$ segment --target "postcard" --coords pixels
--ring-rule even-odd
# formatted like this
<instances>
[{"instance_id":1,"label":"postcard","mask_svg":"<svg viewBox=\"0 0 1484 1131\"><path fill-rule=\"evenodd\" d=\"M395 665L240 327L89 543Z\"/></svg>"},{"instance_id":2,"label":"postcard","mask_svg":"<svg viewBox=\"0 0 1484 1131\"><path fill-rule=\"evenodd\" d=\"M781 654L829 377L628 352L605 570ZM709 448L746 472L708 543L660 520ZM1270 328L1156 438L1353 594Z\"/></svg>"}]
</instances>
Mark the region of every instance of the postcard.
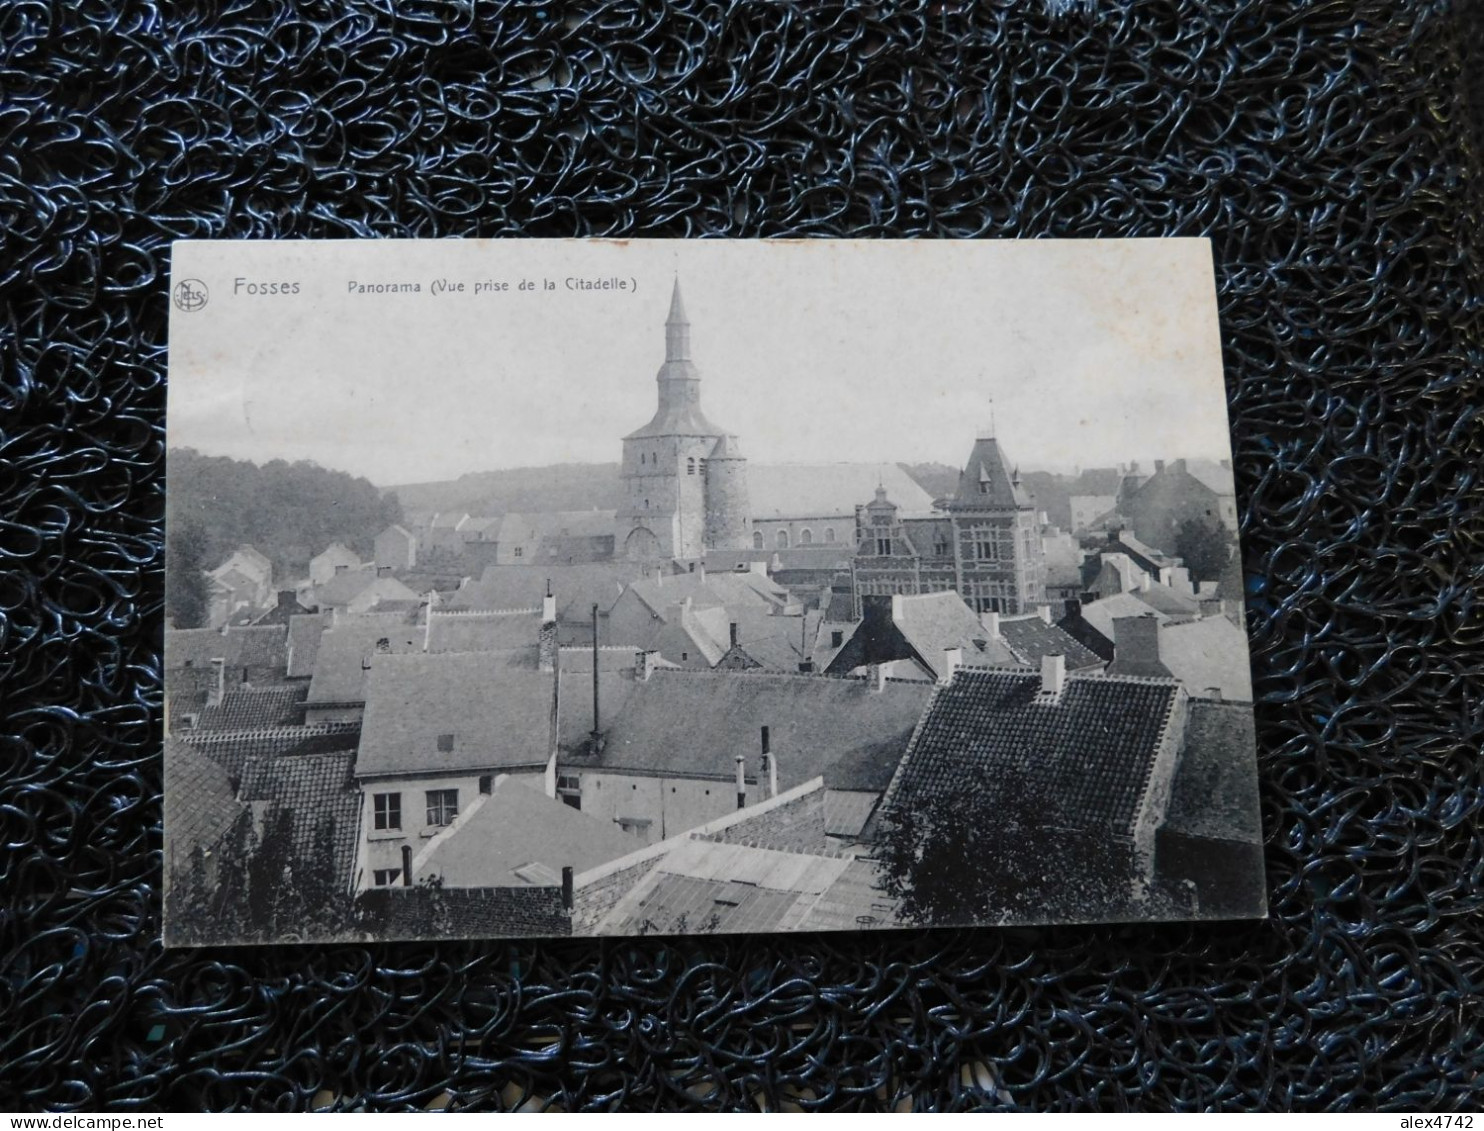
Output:
<instances>
[{"instance_id":1,"label":"postcard","mask_svg":"<svg viewBox=\"0 0 1484 1131\"><path fill-rule=\"evenodd\" d=\"M165 941L172 946L348 940L660 935L1264 917L1266 904L1243 578L1211 249L1204 239L1115 241L191 241L174 244L170 290L165 668Z\"/></svg>"}]
</instances>

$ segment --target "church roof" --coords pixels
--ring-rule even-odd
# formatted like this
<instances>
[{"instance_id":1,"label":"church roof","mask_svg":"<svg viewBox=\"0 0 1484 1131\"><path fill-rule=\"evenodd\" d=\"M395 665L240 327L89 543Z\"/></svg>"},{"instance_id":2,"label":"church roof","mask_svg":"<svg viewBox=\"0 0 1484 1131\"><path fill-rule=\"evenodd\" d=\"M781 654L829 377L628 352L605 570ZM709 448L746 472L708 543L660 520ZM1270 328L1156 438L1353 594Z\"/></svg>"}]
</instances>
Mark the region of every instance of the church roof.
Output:
<instances>
[{"instance_id":1,"label":"church roof","mask_svg":"<svg viewBox=\"0 0 1484 1131\"><path fill-rule=\"evenodd\" d=\"M833 518L853 522L856 506L870 504L879 486L885 488L891 502L906 512L924 512L932 509L932 497L896 463L766 464L749 463L748 486L752 515L755 520L804 519ZM842 538L851 537L842 528L836 534Z\"/></svg>"},{"instance_id":2,"label":"church roof","mask_svg":"<svg viewBox=\"0 0 1484 1131\"><path fill-rule=\"evenodd\" d=\"M696 403L689 403L680 405L662 405L648 424L624 437L624 439L636 439L678 436L718 437L724 434L723 430L709 421ZM666 362L667 367L676 363Z\"/></svg>"},{"instance_id":3,"label":"church roof","mask_svg":"<svg viewBox=\"0 0 1484 1131\"><path fill-rule=\"evenodd\" d=\"M954 505L965 508L1029 508L1032 504L1031 496L1025 488L1015 482L1016 474L998 441L991 436L977 439L953 500Z\"/></svg>"}]
</instances>

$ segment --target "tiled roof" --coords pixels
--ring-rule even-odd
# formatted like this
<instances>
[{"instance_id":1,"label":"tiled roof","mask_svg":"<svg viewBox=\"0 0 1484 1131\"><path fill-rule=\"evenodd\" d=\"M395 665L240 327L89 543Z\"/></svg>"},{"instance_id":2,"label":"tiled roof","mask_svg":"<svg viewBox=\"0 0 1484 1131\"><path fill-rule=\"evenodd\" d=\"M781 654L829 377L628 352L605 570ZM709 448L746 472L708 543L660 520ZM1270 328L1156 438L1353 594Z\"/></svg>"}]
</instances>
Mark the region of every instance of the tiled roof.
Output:
<instances>
[{"instance_id":1,"label":"tiled roof","mask_svg":"<svg viewBox=\"0 0 1484 1131\"><path fill-rule=\"evenodd\" d=\"M494 782L491 794L476 797L451 825L428 843L414 861L415 879L438 875L446 887L491 887L516 886L529 882L517 869L536 875L560 877L562 867L571 865L578 873L635 851L635 839L610 822L583 813L541 793L540 781L530 784L502 776Z\"/></svg>"},{"instance_id":2,"label":"tiled roof","mask_svg":"<svg viewBox=\"0 0 1484 1131\"><path fill-rule=\"evenodd\" d=\"M478 580L449 595L446 607L450 609L508 609L540 607L549 580L557 602L559 619L582 622L590 620L591 604L598 604L601 612L608 611L628 584L644 576L646 567L639 563L610 562L542 566L490 565Z\"/></svg>"},{"instance_id":3,"label":"tiled roof","mask_svg":"<svg viewBox=\"0 0 1484 1131\"><path fill-rule=\"evenodd\" d=\"M953 500L953 507L963 509L1027 507L1031 505L1031 496L1025 488L1014 483L1014 468L996 438L982 437L976 440Z\"/></svg>"},{"instance_id":4,"label":"tiled roof","mask_svg":"<svg viewBox=\"0 0 1484 1131\"><path fill-rule=\"evenodd\" d=\"M354 752L335 753L249 759L245 765L239 795L243 802L263 801L293 814L293 844L290 858L292 869L317 871L328 866L335 881L349 885L359 834L360 793L352 776ZM322 855L327 840L332 854L328 862Z\"/></svg>"},{"instance_id":5,"label":"tiled roof","mask_svg":"<svg viewBox=\"0 0 1484 1131\"><path fill-rule=\"evenodd\" d=\"M822 774L826 790L865 791L881 792L887 788L899 762L902 751L888 746L865 746L844 753L823 767ZM923 699L927 697L924 690Z\"/></svg>"},{"instance_id":6,"label":"tiled roof","mask_svg":"<svg viewBox=\"0 0 1484 1131\"><path fill-rule=\"evenodd\" d=\"M329 723L292 727L279 727L240 731L186 731L176 735L177 740L211 759L223 768L234 783L240 780L246 762L251 758L273 757L301 753L319 753L337 750L354 750L359 738L360 728L357 723Z\"/></svg>"},{"instance_id":7,"label":"tiled roof","mask_svg":"<svg viewBox=\"0 0 1484 1131\"><path fill-rule=\"evenodd\" d=\"M674 775L731 779L738 752L746 756L749 775L755 775L760 765L760 727L769 725L772 747L777 757L780 785L784 790L819 775L827 765L847 753L879 750L883 758L902 751L927 699L927 685L889 682L882 692L872 692L865 681L763 672L720 673L659 670L646 681L635 681L627 702L617 714L608 714L607 744L598 764L605 768Z\"/></svg>"},{"instance_id":8,"label":"tiled roof","mask_svg":"<svg viewBox=\"0 0 1484 1131\"><path fill-rule=\"evenodd\" d=\"M1064 656L1067 670L1072 671L1102 666L1103 660L1060 627L1048 624L1039 616L1011 618L1002 617L999 623L1000 635L1018 662L1039 668L1043 656L1059 653Z\"/></svg>"},{"instance_id":9,"label":"tiled roof","mask_svg":"<svg viewBox=\"0 0 1484 1131\"><path fill-rule=\"evenodd\" d=\"M306 678L312 676L322 634L325 629L325 618L319 614L294 615L288 623L288 656L287 677L292 678Z\"/></svg>"},{"instance_id":10,"label":"tiled roof","mask_svg":"<svg viewBox=\"0 0 1484 1131\"><path fill-rule=\"evenodd\" d=\"M211 658L224 658L228 667L277 668L287 670L287 626L281 625L233 627L223 631L211 629L167 629L165 633L165 665L167 669L184 667L209 668Z\"/></svg>"},{"instance_id":11,"label":"tiled roof","mask_svg":"<svg viewBox=\"0 0 1484 1131\"><path fill-rule=\"evenodd\" d=\"M1184 746L1176 768L1164 827L1186 835L1256 844L1262 841L1255 755L1256 737L1252 707L1191 699Z\"/></svg>"},{"instance_id":12,"label":"tiled roof","mask_svg":"<svg viewBox=\"0 0 1484 1131\"><path fill-rule=\"evenodd\" d=\"M176 739L166 738L164 750L164 832L167 854L174 861L181 862L197 847L211 849L229 829L243 809L235 797L230 776L218 762Z\"/></svg>"},{"instance_id":13,"label":"tiled roof","mask_svg":"<svg viewBox=\"0 0 1484 1131\"><path fill-rule=\"evenodd\" d=\"M393 652L421 651L425 628L407 624L402 614L339 615L333 627L324 631L320 638L308 698L309 704L360 702L364 700L365 665L377 652L382 640L386 641L386 648Z\"/></svg>"},{"instance_id":14,"label":"tiled roof","mask_svg":"<svg viewBox=\"0 0 1484 1131\"><path fill-rule=\"evenodd\" d=\"M1040 799L1046 826L1061 828L1108 828L1120 834L1131 834L1178 691L1175 682L1069 675L1056 702L1043 701L1039 674L961 669L948 687L938 688L887 803L911 805L915 799L974 790L993 812L995 798L1011 782L1026 782Z\"/></svg>"},{"instance_id":15,"label":"tiled roof","mask_svg":"<svg viewBox=\"0 0 1484 1131\"><path fill-rule=\"evenodd\" d=\"M965 665L988 666L1014 664L1018 661L998 638L992 637L976 615L955 591L896 597L892 600L893 622L909 645L931 672L941 675L947 649L960 647Z\"/></svg>"},{"instance_id":16,"label":"tiled roof","mask_svg":"<svg viewBox=\"0 0 1484 1131\"><path fill-rule=\"evenodd\" d=\"M303 700L306 689L300 685L262 688L238 688L227 691L218 705L206 707L200 714L196 729L204 731L239 730L297 725L303 722Z\"/></svg>"},{"instance_id":17,"label":"tiled roof","mask_svg":"<svg viewBox=\"0 0 1484 1131\"><path fill-rule=\"evenodd\" d=\"M1165 625L1160 630L1160 659L1167 669L1185 685L1191 695L1203 695L1209 687L1219 687L1224 698L1251 703L1253 696L1247 635L1224 616L1212 616L1191 622Z\"/></svg>"},{"instance_id":18,"label":"tiled roof","mask_svg":"<svg viewBox=\"0 0 1484 1131\"><path fill-rule=\"evenodd\" d=\"M837 518L853 521L856 506L868 503L873 499L878 485L885 487L892 501L906 511L929 511L933 500L901 467L893 463L835 463L831 464L748 465L748 485L752 516L757 520ZM848 540L854 533L841 530L839 536Z\"/></svg>"},{"instance_id":19,"label":"tiled roof","mask_svg":"<svg viewBox=\"0 0 1484 1131\"><path fill-rule=\"evenodd\" d=\"M1131 593L1120 593L1083 605L1081 609L1080 617L1111 645L1115 642L1113 620L1124 617L1154 615L1162 625L1169 624L1170 617L1153 609Z\"/></svg>"},{"instance_id":20,"label":"tiled roof","mask_svg":"<svg viewBox=\"0 0 1484 1131\"><path fill-rule=\"evenodd\" d=\"M540 612L509 613L489 612L471 612L446 615L432 614L428 636L430 652L457 652L498 651L528 647L537 643L540 630Z\"/></svg>"},{"instance_id":21,"label":"tiled roof","mask_svg":"<svg viewBox=\"0 0 1484 1131\"><path fill-rule=\"evenodd\" d=\"M366 678L363 727L356 768L357 775L380 775L434 771L511 769L545 764L548 759L554 676L537 670L535 648L513 652L376 654ZM452 735L452 751L438 750L441 735Z\"/></svg>"}]
</instances>

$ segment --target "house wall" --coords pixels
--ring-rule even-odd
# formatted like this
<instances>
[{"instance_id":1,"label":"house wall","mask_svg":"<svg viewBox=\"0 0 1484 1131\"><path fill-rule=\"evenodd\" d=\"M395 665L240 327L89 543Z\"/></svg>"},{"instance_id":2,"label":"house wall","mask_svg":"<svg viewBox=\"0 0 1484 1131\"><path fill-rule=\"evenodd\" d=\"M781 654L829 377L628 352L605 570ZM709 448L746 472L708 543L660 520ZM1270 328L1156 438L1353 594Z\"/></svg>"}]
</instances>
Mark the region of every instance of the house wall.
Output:
<instances>
[{"instance_id":1,"label":"house wall","mask_svg":"<svg viewBox=\"0 0 1484 1131\"><path fill-rule=\"evenodd\" d=\"M574 898L571 919L573 933L579 935L592 934L602 920L622 898L648 874L664 856L664 850L658 850L653 854L627 867L611 872L601 873L597 879L574 888Z\"/></svg>"},{"instance_id":2,"label":"house wall","mask_svg":"<svg viewBox=\"0 0 1484 1131\"><path fill-rule=\"evenodd\" d=\"M851 513L820 516L781 517L762 519L754 517L751 522L752 536L746 547L757 548L757 535L762 537L761 549L772 551L780 548L777 538L779 530L786 532L788 549L808 545L837 545L848 548L854 540L855 515ZM810 532L812 542L802 541L805 530ZM828 536L833 532L833 540Z\"/></svg>"},{"instance_id":3,"label":"house wall","mask_svg":"<svg viewBox=\"0 0 1484 1131\"><path fill-rule=\"evenodd\" d=\"M388 529L379 534L374 541L374 554L375 564L379 567L388 567L399 570L412 569L416 563L417 541L411 535Z\"/></svg>"},{"instance_id":4,"label":"house wall","mask_svg":"<svg viewBox=\"0 0 1484 1131\"><path fill-rule=\"evenodd\" d=\"M1117 504L1117 496L1102 496L1072 495L1069 500L1071 523L1070 529L1075 532L1085 529L1098 517L1114 509Z\"/></svg>"},{"instance_id":5,"label":"house wall","mask_svg":"<svg viewBox=\"0 0 1484 1131\"><path fill-rule=\"evenodd\" d=\"M1189 696L1182 685L1177 689L1170 711L1170 716L1152 767L1149 780L1135 825L1133 838L1136 870L1139 877L1146 882L1152 880L1155 868L1155 836L1157 828L1164 823L1176 768L1185 742L1185 733L1189 712Z\"/></svg>"},{"instance_id":6,"label":"house wall","mask_svg":"<svg viewBox=\"0 0 1484 1131\"><path fill-rule=\"evenodd\" d=\"M458 789L458 811L462 814L479 795L480 776L497 777L499 772L491 771L486 775L461 773L445 776L424 776L413 778L364 779L359 782L362 795L361 824L357 857L357 873L353 880L355 891L373 887L373 872L378 869L401 868L401 849L403 845L411 846L414 858L444 826L426 826L426 790ZM374 828L375 818L374 794L401 793L402 830L379 831ZM507 772L511 779L539 791L544 790L544 771L539 769Z\"/></svg>"},{"instance_id":7,"label":"house wall","mask_svg":"<svg viewBox=\"0 0 1484 1131\"><path fill-rule=\"evenodd\" d=\"M616 773L567 766L560 772L579 775L582 812L602 819L648 821L648 828L634 831L636 846L654 843L737 811L735 783L731 781ZM759 784L749 780L747 787L747 803L754 804L763 799Z\"/></svg>"},{"instance_id":8,"label":"house wall","mask_svg":"<svg viewBox=\"0 0 1484 1131\"><path fill-rule=\"evenodd\" d=\"M360 722L364 714L364 704L317 706L313 704L306 704L306 724L337 722Z\"/></svg>"},{"instance_id":9,"label":"house wall","mask_svg":"<svg viewBox=\"0 0 1484 1131\"><path fill-rule=\"evenodd\" d=\"M1235 500L1232 496L1219 496L1199 480L1180 467L1177 463L1165 467L1154 475L1130 498L1125 507L1137 540L1169 554L1176 553L1175 537L1179 524L1190 519L1208 519L1221 522L1235 532L1237 524Z\"/></svg>"}]
</instances>

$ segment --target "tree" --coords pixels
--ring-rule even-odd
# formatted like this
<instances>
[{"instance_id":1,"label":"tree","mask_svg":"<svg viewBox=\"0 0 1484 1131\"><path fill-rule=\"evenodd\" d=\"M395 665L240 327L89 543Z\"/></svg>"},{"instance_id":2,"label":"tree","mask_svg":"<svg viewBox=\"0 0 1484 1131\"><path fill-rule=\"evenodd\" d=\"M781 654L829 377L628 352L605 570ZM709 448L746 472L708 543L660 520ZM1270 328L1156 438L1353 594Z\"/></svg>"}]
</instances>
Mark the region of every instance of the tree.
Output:
<instances>
[{"instance_id":1,"label":"tree","mask_svg":"<svg viewBox=\"0 0 1484 1131\"><path fill-rule=\"evenodd\" d=\"M992 777L981 771L966 775L958 790L901 794L884 813L883 836L876 846L885 892L900 901L899 914L912 923L930 926L1099 919L1128 906L1132 891L1132 854L1105 829L1065 827L1071 822L1058 818L1050 785L1028 771Z\"/></svg>"},{"instance_id":2,"label":"tree","mask_svg":"<svg viewBox=\"0 0 1484 1131\"><path fill-rule=\"evenodd\" d=\"M1182 559L1193 581L1213 581L1218 579L1231 560L1236 550L1236 538L1225 525L1213 519L1203 518L1192 518L1179 523L1176 532L1175 555Z\"/></svg>"},{"instance_id":3,"label":"tree","mask_svg":"<svg viewBox=\"0 0 1484 1131\"><path fill-rule=\"evenodd\" d=\"M167 537L165 593L166 610L177 628L195 628L205 624L208 613L208 592L205 571L208 539L203 524L192 516L170 524Z\"/></svg>"}]
</instances>

